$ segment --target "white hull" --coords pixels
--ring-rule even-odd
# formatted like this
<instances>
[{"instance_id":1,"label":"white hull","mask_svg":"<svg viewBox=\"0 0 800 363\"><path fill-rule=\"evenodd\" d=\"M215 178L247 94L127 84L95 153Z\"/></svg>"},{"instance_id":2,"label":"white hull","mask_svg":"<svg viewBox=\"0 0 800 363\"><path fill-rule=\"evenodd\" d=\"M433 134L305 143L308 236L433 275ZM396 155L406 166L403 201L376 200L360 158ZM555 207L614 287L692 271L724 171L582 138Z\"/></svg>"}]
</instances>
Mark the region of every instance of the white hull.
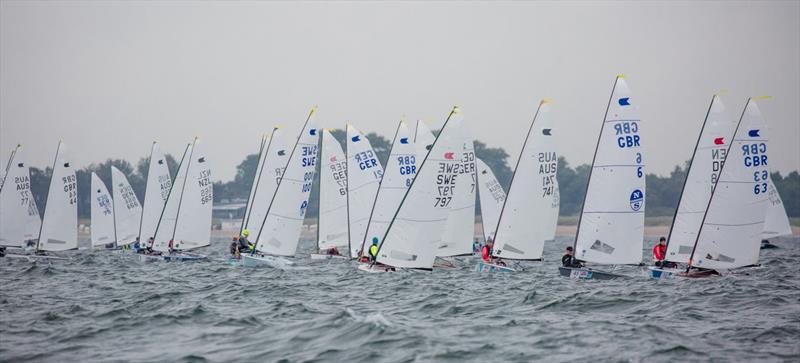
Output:
<instances>
[{"instance_id":1,"label":"white hull","mask_svg":"<svg viewBox=\"0 0 800 363\"><path fill-rule=\"evenodd\" d=\"M322 254L313 253L309 255L312 260L328 260L332 259L339 260L349 260L349 257L340 255L336 255Z\"/></svg>"},{"instance_id":2,"label":"white hull","mask_svg":"<svg viewBox=\"0 0 800 363\"><path fill-rule=\"evenodd\" d=\"M296 263L285 258L273 256L246 255L242 255L240 262L243 266L248 267L257 267L266 266L280 269L290 267Z\"/></svg>"},{"instance_id":3,"label":"white hull","mask_svg":"<svg viewBox=\"0 0 800 363\"><path fill-rule=\"evenodd\" d=\"M394 267L383 265L376 264L372 265L363 263L358 265L358 270L363 271L371 273L378 273L391 272L395 271Z\"/></svg>"},{"instance_id":4,"label":"white hull","mask_svg":"<svg viewBox=\"0 0 800 363\"><path fill-rule=\"evenodd\" d=\"M510 267L494 264L483 262L479 262L476 268L476 272L516 272L516 270Z\"/></svg>"}]
</instances>

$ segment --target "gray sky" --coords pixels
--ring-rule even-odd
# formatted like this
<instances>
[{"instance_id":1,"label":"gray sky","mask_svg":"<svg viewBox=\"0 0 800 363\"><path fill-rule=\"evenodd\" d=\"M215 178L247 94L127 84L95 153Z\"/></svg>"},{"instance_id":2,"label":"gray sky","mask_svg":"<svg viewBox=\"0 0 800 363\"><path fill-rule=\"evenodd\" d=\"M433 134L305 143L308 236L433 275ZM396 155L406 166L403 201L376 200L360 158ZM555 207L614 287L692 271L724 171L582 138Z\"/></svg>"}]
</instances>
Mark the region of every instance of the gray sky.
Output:
<instances>
[{"instance_id":1,"label":"gray sky","mask_svg":"<svg viewBox=\"0 0 800 363\"><path fill-rule=\"evenodd\" d=\"M342 128L347 120L366 132L374 131L390 138L400 117L421 118L438 128L454 103L461 106L475 138L508 149L514 162L539 98L552 98L562 153L572 165L590 162L615 74L625 73L646 124L642 131L648 172L664 174L690 156L712 93L723 88L732 90L724 99L737 118L747 96L772 95L775 99L759 103L770 127L772 168L785 172L800 169L800 2L607 2L460 3L262 2L26 2L2 1L0 8L0 156L6 159L16 142L24 145L33 165L50 165L59 137L64 139L77 165L83 166L110 158L136 159L147 154L152 140L159 140L167 152L178 154L196 134L208 145L216 180L230 180L243 156L257 151L261 134L279 123L295 134L312 104L318 104L321 126Z\"/></svg>"}]
</instances>

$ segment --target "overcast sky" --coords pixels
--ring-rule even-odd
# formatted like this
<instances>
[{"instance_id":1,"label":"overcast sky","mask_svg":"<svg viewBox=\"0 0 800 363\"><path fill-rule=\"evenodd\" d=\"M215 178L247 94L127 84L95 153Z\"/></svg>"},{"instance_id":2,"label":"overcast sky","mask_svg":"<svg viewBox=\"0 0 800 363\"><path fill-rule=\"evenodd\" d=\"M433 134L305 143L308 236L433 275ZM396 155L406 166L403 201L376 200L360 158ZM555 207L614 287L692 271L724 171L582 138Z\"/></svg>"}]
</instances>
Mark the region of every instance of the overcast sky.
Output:
<instances>
[{"instance_id":1,"label":"overcast sky","mask_svg":"<svg viewBox=\"0 0 800 363\"><path fill-rule=\"evenodd\" d=\"M784 172L800 169L800 2L547 2L515 3L398 2L392 3L328 2L72 2L68 1L20 2L3 0L0 4L0 155L5 159L16 144L22 142L33 166L49 166L59 138L63 138L78 167L112 158L135 160L148 154L152 140L159 140L166 151L177 155L196 134L207 144L216 180L231 180L242 157L258 150L261 134L279 123L296 134L312 104L319 105L320 126L341 128L347 122L390 138L401 115L426 121L438 128L454 103L461 106L475 138L506 149L514 162L539 98L551 98L562 153L572 165L590 162L615 74L624 73L640 108L648 172L665 174L690 157L712 93L722 88L731 90L724 100L737 118L748 96L772 95L775 99L759 103L770 127L770 160L774 169Z\"/></svg>"}]
</instances>

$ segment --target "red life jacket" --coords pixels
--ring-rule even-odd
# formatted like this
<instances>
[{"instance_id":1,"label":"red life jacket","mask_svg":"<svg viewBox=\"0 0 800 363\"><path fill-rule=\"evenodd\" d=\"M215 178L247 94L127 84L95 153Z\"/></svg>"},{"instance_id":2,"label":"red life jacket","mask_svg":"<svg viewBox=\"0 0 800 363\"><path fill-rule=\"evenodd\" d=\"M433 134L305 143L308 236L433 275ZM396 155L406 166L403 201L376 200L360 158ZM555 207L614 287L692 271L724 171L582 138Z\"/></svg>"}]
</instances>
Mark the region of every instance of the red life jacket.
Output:
<instances>
[{"instance_id":1,"label":"red life jacket","mask_svg":"<svg viewBox=\"0 0 800 363\"><path fill-rule=\"evenodd\" d=\"M482 254L482 259L485 261L489 261L490 259L490 255L488 246L484 245L481 252Z\"/></svg>"},{"instance_id":2,"label":"red life jacket","mask_svg":"<svg viewBox=\"0 0 800 363\"><path fill-rule=\"evenodd\" d=\"M657 244L652 250L654 258L659 261L660 261L664 260L666 252L666 245Z\"/></svg>"}]
</instances>

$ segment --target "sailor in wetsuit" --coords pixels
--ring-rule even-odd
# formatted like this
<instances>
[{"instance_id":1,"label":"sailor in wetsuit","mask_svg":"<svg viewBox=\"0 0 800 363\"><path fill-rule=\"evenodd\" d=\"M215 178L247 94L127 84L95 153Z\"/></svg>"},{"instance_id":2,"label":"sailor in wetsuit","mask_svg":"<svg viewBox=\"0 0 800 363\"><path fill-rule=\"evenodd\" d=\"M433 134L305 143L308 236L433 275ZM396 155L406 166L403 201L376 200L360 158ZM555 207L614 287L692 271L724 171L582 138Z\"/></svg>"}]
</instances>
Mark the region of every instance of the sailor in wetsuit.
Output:
<instances>
[{"instance_id":1,"label":"sailor in wetsuit","mask_svg":"<svg viewBox=\"0 0 800 363\"><path fill-rule=\"evenodd\" d=\"M582 268L583 266L579 261L574 258L573 253L573 248L572 246L568 246L565 253L562 257L562 267Z\"/></svg>"}]
</instances>

